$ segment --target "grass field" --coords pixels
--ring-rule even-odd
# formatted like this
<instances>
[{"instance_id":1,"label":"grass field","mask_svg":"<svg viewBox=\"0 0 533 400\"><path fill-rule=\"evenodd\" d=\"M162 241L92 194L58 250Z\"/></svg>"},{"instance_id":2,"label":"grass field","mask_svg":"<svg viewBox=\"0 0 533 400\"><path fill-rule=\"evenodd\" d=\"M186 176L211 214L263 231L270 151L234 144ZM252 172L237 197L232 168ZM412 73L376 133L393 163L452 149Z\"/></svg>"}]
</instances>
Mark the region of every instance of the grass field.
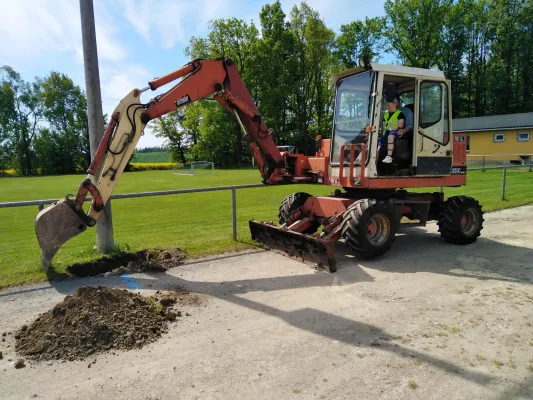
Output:
<instances>
[{"instance_id":1,"label":"grass field","mask_svg":"<svg viewBox=\"0 0 533 400\"><path fill-rule=\"evenodd\" d=\"M245 189L237 191L238 227L239 242L232 241L231 198L230 191L116 200L112 202L115 241L123 249L128 249L180 247L195 256L241 249L251 244L247 221L253 219L277 221L277 211L280 203L287 194L296 191L305 191L318 195L325 195L333 192L331 187L304 185L290 185ZM0 287L43 280L46 276L40 267L38 246L34 231L34 219L38 211L36 207L0 209ZM114 193L125 193L238 184L259 183L261 178L256 170L217 170L214 175L186 176L175 175L170 171L153 171L124 173ZM446 196L461 194L470 195L480 200L486 212L533 202L533 173L508 170L507 176L507 200L500 201L502 171L469 172L467 187L445 189ZM21 178L0 178L0 202L60 198L66 194L75 192L83 176L64 176ZM54 260L54 269L61 273L70 263L94 259L98 256L93 249L95 242L95 229L89 229L85 233L68 242L59 252Z\"/></svg>"},{"instance_id":2,"label":"grass field","mask_svg":"<svg viewBox=\"0 0 533 400\"><path fill-rule=\"evenodd\" d=\"M133 162L138 163L163 163L170 162L170 154L167 152L149 152L147 153L136 153Z\"/></svg>"}]
</instances>

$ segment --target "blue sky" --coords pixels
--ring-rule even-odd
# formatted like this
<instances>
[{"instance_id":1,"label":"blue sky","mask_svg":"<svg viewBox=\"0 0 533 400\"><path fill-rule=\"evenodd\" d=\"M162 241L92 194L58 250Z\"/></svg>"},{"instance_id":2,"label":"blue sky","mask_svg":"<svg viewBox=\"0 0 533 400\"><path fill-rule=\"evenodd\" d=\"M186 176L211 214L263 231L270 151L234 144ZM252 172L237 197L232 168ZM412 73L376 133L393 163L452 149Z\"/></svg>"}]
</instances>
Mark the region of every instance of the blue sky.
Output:
<instances>
[{"instance_id":1,"label":"blue sky","mask_svg":"<svg viewBox=\"0 0 533 400\"><path fill-rule=\"evenodd\" d=\"M208 31L209 21L216 18L236 17L257 23L260 8L269 1L257 0L94 0L102 96L104 113L110 113L121 99L132 89L144 87L149 80L178 68L189 61L183 54L191 36L204 36ZM81 87L85 87L78 0L0 0L0 12L3 18L0 28L0 65L9 65L19 72L25 80L31 80L36 76L44 76L53 70L66 73ZM320 13L328 26L337 31L341 25L355 20L382 15L384 0L307 0L308 4ZM142 147L162 144L163 140L154 137L148 130L137 146ZM288 15L293 5L301 2L292 0L282 0L283 9ZM145 93L142 101L147 101L151 94Z\"/></svg>"}]
</instances>

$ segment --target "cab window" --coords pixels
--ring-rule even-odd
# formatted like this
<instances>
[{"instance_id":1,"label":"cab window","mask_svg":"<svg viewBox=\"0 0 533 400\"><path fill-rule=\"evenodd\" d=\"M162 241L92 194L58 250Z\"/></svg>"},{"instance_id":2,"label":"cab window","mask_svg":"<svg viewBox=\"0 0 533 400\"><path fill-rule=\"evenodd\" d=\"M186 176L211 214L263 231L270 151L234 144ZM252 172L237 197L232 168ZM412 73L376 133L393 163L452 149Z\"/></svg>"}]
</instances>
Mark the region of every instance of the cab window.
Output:
<instances>
[{"instance_id":1,"label":"cab window","mask_svg":"<svg viewBox=\"0 0 533 400\"><path fill-rule=\"evenodd\" d=\"M419 113L419 127L422 128L422 134L432 140L445 146L449 140L449 124L448 101L448 86L443 82L439 82L423 81L420 86Z\"/></svg>"}]
</instances>

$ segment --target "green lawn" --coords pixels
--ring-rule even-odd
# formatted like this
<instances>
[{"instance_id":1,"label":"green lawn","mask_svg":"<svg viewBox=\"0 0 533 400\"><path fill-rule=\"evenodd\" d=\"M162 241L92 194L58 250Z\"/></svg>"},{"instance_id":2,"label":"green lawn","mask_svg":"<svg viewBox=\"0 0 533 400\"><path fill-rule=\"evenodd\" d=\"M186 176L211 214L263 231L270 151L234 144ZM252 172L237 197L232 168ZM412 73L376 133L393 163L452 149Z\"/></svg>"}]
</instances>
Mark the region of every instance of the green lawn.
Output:
<instances>
[{"instance_id":1,"label":"green lawn","mask_svg":"<svg viewBox=\"0 0 533 400\"><path fill-rule=\"evenodd\" d=\"M170 154L167 152L149 152L147 153L135 153L135 156L132 162L137 163L163 163L170 162Z\"/></svg>"},{"instance_id":2,"label":"green lawn","mask_svg":"<svg viewBox=\"0 0 533 400\"><path fill-rule=\"evenodd\" d=\"M237 194L238 224L239 242L232 241L231 204L231 191L117 200L113 201L113 217L116 243L123 248L136 249L155 247L181 247L194 256L240 249L249 245L250 239L247 221L253 219L276 221L278 206L285 196L294 191L305 191L318 195L329 194L333 189L329 187L305 185L291 185L239 190ZM42 280L46 278L40 266L38 245L34 233L34 219L38 211L36 207L0 209L0 287ZM153 171L124 173L114 193L124 193L239 184L260 183L259 173L255 170L216 170L214 175L194 176L175 175L170 171ZM500 201L502 171L469 172L467 187L446 189L446 196L460 194L470 195L480 200L486 211L525 204L533 202L533 173L509 171L507 175L507 201ZM16 178L0 178L0 202L40 199L56 199L75 192L83 176L71 176ZM62 272L70 263L94 259L97 255L93 249L95 242L95 229L91 229L65 244L54 260L55 271Z\"/></svg>"}]
</instances>

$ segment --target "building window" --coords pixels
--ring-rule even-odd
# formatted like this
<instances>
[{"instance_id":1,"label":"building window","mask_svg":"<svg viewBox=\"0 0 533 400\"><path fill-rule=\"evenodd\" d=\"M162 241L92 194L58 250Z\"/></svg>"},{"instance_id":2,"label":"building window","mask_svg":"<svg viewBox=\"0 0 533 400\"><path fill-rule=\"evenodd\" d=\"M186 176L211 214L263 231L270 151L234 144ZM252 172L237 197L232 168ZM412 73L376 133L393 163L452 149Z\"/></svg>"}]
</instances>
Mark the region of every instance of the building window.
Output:
<instances>
[{"instance_id":1,"label":"building window","mask_svg":"<svg viewBox=\"0 0 533 400\"><path fill-rule=\"evenodd\" d=\"M470 152L470 135L467 135L466 138L466 151L469 152Z\"/></svg>"},{"instance_id":2,"label":"building window","mask_svg":"<svg viewBox=\"0 0 533 400\"><path fill-rule=\"evenodd\" d=\"M530 133L528 132L518 132L517 136L517 140L520 142L530 141Z\"/></svg>"},{"instance_id":3,"label":"building window","mask_svg":"<svg viewBox=\"0 0 533 400\"><path fill-rule=\"evenodd\" d=\"M503 133L495 133L494 136L494 142L504 142L505 140L505 134Z\"/></svg>"}]
</instances>

